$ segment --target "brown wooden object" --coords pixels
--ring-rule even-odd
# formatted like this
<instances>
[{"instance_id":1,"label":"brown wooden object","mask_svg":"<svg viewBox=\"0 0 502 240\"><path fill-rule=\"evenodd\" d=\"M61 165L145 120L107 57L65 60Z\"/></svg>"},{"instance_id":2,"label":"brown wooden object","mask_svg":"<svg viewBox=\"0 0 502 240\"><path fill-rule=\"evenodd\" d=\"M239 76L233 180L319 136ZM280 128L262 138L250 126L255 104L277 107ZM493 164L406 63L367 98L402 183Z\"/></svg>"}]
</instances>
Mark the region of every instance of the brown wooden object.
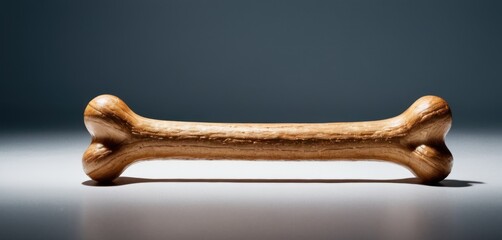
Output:
<instances>
[{"instance_id":1,"label":"brown wooden object","mask_svg":"<svg viewBox=\"0 0 502 240\"><path fill-rule=\"evenodd\" d=\"M141 160L154 159L215 159L250 160L292 160L296 161L315 160L383 160L399 164L408 168L425 183L442 181L451 172L453 157L443 141L451 125L452 120L450 108L444 100L435 96L425 96L419 99L403 113L395 117L384 120L361 122L321 123L272 123L268 124L242 123L221 123L166 121L150 119L137 115L119 98L109 95L102 95L93 99L86 108L84 114L85 125L92 136L92 142L83 155L83 165L85 173L91 178L97 181L109 181L118 177L128 166Z\"/></svg>"}]
</instances>

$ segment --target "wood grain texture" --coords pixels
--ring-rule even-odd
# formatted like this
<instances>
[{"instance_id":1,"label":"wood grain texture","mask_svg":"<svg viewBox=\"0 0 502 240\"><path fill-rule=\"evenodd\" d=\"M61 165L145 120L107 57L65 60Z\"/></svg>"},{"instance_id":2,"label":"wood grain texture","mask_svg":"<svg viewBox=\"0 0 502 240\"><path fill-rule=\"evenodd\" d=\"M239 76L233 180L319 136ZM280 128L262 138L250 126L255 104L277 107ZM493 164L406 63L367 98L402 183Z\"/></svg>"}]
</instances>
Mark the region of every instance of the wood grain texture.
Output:
<instances>
[{"instance_id":1,"label":"wood grain texture","mask_svg":"<svg viewBox=\"0 0 502 240\"><path fill-rule=\"evenodd\" d=\"M84 114L84 122L93 139L83 157L84 172L91 178L97 181L110 181L118 177L129 165L142 160L155 159L215 159L250 160L376 160L390 161L406 167L425 183L438 182L447 177L452 168L453 158L444 141L445 136L450 128L452 120L450 108L444 99L434 96L425 96L419 99L403 113L398 116L384 120L360 122L324 123L272 123L268 124L244 123L215 123L154 120L137 115L120 99L111 95L102 95L93 99L86 108Z\"/></svg>"}]
</instances>

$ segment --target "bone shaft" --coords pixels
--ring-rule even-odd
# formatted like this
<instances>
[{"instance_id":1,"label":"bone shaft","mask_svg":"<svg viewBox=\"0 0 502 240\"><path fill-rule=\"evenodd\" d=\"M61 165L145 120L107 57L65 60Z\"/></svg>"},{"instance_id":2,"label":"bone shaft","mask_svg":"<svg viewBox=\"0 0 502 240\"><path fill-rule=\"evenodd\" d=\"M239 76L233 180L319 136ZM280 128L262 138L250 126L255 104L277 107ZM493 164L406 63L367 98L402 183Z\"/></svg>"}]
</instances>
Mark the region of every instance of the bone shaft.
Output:
<instances>
[{"instance_id":1,"label":"bone shaft","mask_svg":"<svg viewBox=\"0 0 502 240\"><path fill-rule=\"evenodd\" d=\"M223 160L227 159L240 160L331 160L347 159L354 160L372 159L389 160L393 161L397 158L390 157L390 155L402 152L400 147L396 144L388 143L375 143L371 142L363 143L331 143L328 147L328 143L297 143L293 144L283 143L223 143L187 141L152 140L154 141L143 141L138 143L131 149L131 153L139 156L143 159L153 159L157 158L168 159L204 159Z\"/></svg>"},{"instance_id":2,"label":"bone shaft","mask_svg":"<svg viewBox=\"0 0 502 240\"><path fill-rule=\"evenodd\" d=\"M133 130L134 138L138 140L133 144L134 148L130 153L134 152L146 158L177 158L200 159L237 159L284 160L365 159L373 158L392 159L386 155L394 149L399 149L400 131L399 118L393 118L379 121L346 123L300 124L242 124L198 123L188 122L162 121L143 118Z\"/></svg>"},{"instance_id":3,"label":"bone shaft","mask_svg":"<svg viewBox=\"0 0 502 240\"><path fill-rule=\"evenodd\" d=\"M232 123L205 123L195 122L165 121L143 118L138 123L133 129L133 133L143 136L148 136L153 138L187 139L215 139L238 142L243 141L251 142L256 141L278 141L282 142L303 140L317 142L325 141L334 142L351 142L368 141L379 142L397 138L403 135L405 130L401 123L401 117L396 117L384 120L363 122L339 123L312 123L304 124L300 123L262 124Z\"/></svg>"}]
</instances>

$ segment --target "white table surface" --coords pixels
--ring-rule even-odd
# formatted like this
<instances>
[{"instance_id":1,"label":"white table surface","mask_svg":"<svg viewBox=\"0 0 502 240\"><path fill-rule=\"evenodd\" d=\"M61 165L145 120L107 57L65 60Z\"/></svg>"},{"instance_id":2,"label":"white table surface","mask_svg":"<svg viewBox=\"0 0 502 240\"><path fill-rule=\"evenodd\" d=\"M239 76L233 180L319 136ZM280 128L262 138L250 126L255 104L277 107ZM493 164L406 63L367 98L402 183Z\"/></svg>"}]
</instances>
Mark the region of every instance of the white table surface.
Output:
<instances>
[{"instance_id":1,"label":"white table surface","mask_svg":"<svg viewBox=\"0 0 502 240\"><path fill-rule=\"evenodd\" d=\"M238 161L159 161L145 162L132 166L122 174L114 186L98 186L82 172L81 156L91 139L85 131L69 132L0 132L0 239L142 239L146 237L156 239L395 239L502 239L502 130L457 130L453 129L448 136L447 143L455 158L453 171L447 179L437 186L415 185L411 173L403 167L384 162L260 162Z\"/></svg>"}]
</instances>

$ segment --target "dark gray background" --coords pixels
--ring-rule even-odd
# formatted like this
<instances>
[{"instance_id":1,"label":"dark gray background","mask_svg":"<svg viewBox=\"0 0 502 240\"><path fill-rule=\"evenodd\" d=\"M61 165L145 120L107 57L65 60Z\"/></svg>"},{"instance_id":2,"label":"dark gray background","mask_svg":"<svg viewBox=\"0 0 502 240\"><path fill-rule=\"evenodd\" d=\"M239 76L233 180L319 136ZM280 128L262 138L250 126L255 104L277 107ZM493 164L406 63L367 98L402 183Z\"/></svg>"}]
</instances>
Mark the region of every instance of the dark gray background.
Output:
<instances>
[{"instance_id":1,"label":"dark gray background","mask_svg":"<svg viewBox=\"0 0 502 240\"><path fill-rule=\"evenodd\" d=\"M216 0L148 1L38 1L0 1L0 239L359 239L501 239L502 206L501 153L502 120L500 92L502 76L502 1L380 1L376 0L316 1L220 1ZM131 167L122 175L129 184L103 187L93 185L82 169L81 158L91 139L83 124L82 113L89 100L103 92L121 96L138 114L161 119L230 122L312 122L369 120L393 116L400 113L422 95L433 94L444 97L453 108L454 122L447 143L455 159L453 170L446 180L435 186L412 184L411 174L399 166L366 162L302 162L156 161Z\"/></svg>"},{"instance_id":2,"label":"dark gray background","mask_svg":"<svg viewBox=\"0 0 502 240\"><path fill-rule=\"evenodd\" d=\"M108 93L121 97L138 113L149 117L176 120L239 122L311 122L369 120L397 115L421 95L430 94L442 96L450 103L454 114L454 126L500 126L502 100L498 95L502 73L502 1L216 1L121 1L1 1L0 54L1 105L0 130L38 128L83 128L82 113L88 101L99 94Z\"/></svg>"}]
</instances>

